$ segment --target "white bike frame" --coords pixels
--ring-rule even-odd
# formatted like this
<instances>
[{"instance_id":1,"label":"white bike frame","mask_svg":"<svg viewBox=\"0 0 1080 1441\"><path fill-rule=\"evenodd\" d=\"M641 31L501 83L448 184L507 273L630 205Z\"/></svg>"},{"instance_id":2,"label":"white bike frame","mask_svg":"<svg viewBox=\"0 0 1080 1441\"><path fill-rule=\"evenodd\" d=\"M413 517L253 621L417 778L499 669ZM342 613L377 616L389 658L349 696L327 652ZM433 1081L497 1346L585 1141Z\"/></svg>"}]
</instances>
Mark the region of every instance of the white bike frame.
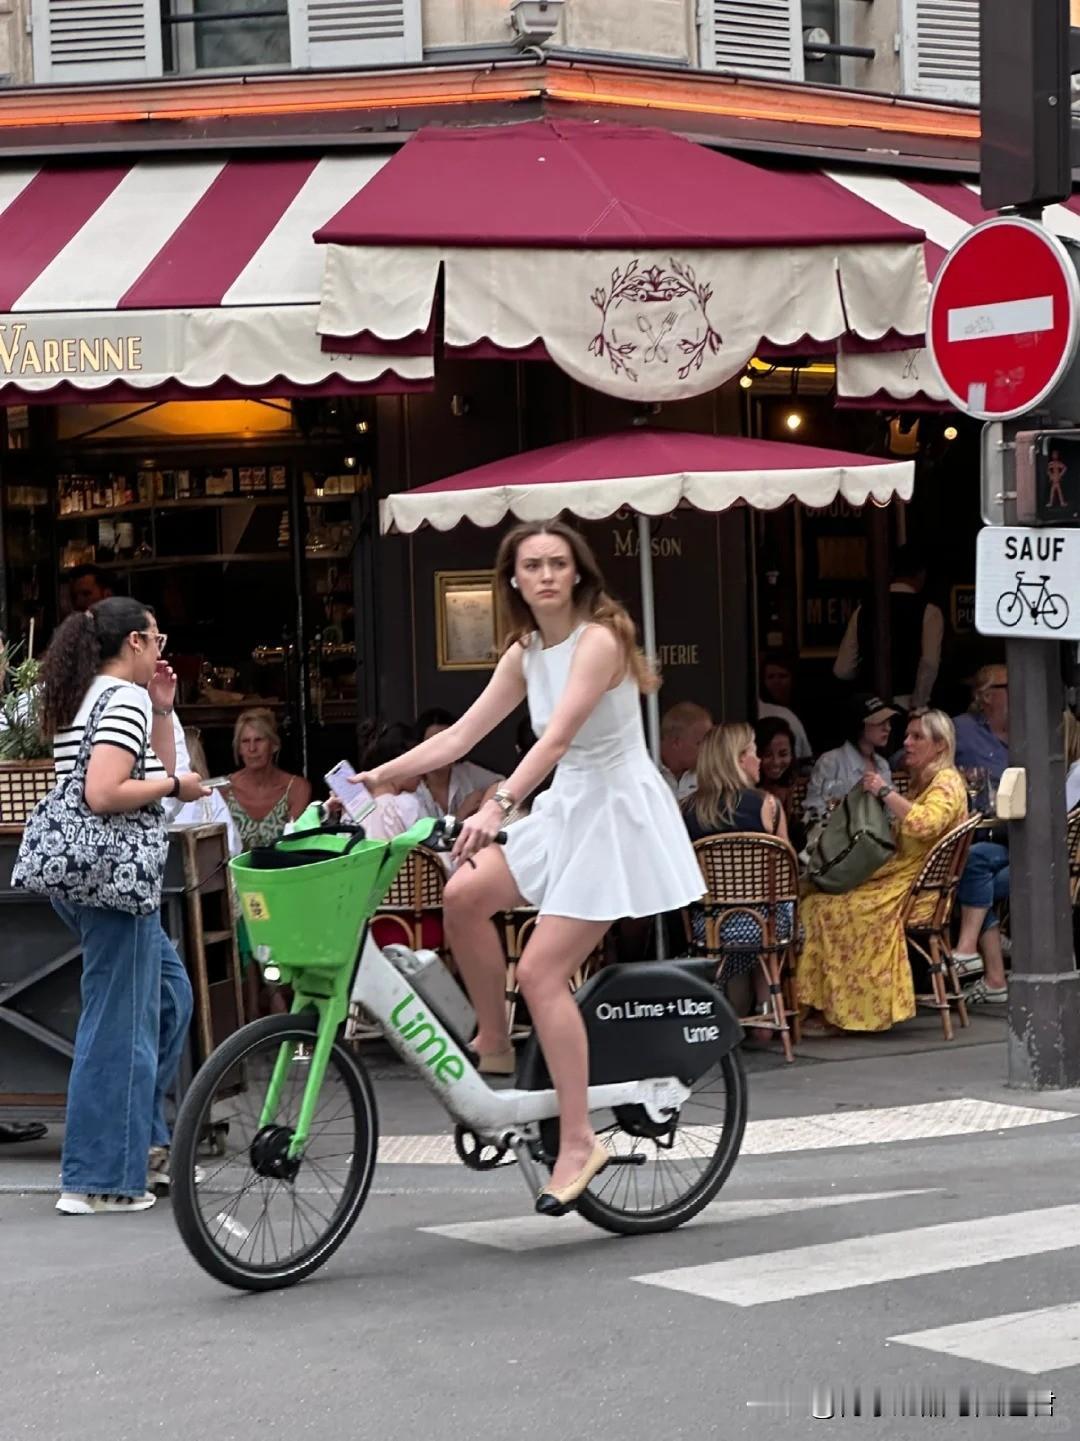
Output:
<instances>
[{"instance_id":1,"label":"white bike frame","mask_svg":"<svg viewBox=\"0 0 1080 1441\"><path fill-rule=\"evenodd\" d=\"M351 1002L361 1004L378 1023L387 1040L406 1065L430 1088L453 1118L482 1139L502 1145L510 1144L523 1127L558 1116L559 1108L555 1090L491 1089L441 1020L415 992L408 980L367 934L351 994ZM643 1105L652 1120L661 1123L684 1104L691 1091L675 1077L667 1076L588 1087L588 1103L590 1112L631 1104Z\"/></svg>"}]
</instances>

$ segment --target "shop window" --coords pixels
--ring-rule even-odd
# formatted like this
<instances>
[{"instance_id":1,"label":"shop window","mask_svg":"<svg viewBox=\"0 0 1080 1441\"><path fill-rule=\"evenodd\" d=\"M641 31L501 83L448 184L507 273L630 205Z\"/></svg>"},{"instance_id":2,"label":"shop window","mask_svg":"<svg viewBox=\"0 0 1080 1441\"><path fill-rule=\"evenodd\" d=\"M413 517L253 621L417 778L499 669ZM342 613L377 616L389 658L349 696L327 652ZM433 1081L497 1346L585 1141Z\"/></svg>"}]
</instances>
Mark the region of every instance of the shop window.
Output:
<instances>
[{"instance_id":1,"label":"shop window","mask_svg":"<svg viewBox=\"0 0 1080 1441\"><path fill-rule=\"evenodd\" d=\"M163 52L166 73L199 71L216 69L241 70L288 67L291 60L289 30L289 8L287 0L162 0Z\"/></svg>"}]
</instances>

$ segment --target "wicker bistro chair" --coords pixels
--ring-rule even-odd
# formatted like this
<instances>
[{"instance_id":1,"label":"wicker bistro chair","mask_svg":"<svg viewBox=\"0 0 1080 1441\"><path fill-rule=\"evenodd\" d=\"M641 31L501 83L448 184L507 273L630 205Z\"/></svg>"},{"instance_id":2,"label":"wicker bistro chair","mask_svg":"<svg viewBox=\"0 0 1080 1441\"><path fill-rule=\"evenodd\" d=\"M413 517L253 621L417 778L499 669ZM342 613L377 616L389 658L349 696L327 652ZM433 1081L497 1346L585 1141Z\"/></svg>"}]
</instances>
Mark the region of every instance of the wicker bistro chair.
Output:
<instances>
[{"instance_id":1,"label":"wicker bistro chair","mask_svg":"<svg viewBox=\"0 0 1080 1441\"><path fill-rule=\"evenodd\" d=\"M529 937L538 920L538 912L532 907L523 907L504 912L502 917L503 927L503 940L507 958L506 995L508 1031L512 1038L527 1036L532 1028L522 1022L520 1015L520 997L517 985L517 968ZM602 942L572 976L569 985L572 992L578 990L599 967L603 959Z\"/></svg>"},{"instance_id":2,"label":"wicker bistro chair","mask_svg":"<svg viewBox=\"0 0 1080 1441\"><path fill-rule=\"evenodd\" d=\"M791 989L798 938L799 878L797 856L789 843L778 837L756 833L735 833L704 838L693 845L707 890L702 904L705 926L704 953L719 960L715 983L724 984L726 968L736 956L749 957L762 967L768 983L772 1019L757 1014L744 1018L743 1024L779 1032L788 1063L795 1059L789 1017L793 1019L796 1045L798 1041L798 1015ZM751 921L761 940L751 946L730 943L722 938L727 922L742 917ZM791 923L782 936L777 925L779 906L790 906ZM691 936L688 916L687 933Z\"/></svg>"},{"instance_id":3,"label":"wicker bistro chair","mask_svg":"<svg viewBox=\"0 0 1080 1441\"><path fill-rule=\"evenodd\" d=\"M444 954L445 948L441 934L443 896L446 880L446 872L441 859L434 853L421 845L412 851L391 885L372 922L380 930L380 944L400 943L416 950L424 946ZM440 933L437 937L432 933L437 929Z\"/></svg>"},{"instance_id":4,"label":"wicker bistro chair","mask_svg":"<svg viewBox=\"0 0 1080 1441\"><path fill-rule=\"evenodd\" d=\"M981 816L973 815L940 840L930 851L908 894L902 917L907 944L928 963L931 993L916 996L916 1003L939 1010L946 1040L953 1040L951 1006L955 1003L962 1028L968 1025L967 1007L953 961L949 931L959 881Z\"/></svg>"},{"instance_id":5,"label":"wicker bistro chair","mask_svg":"<svg viewBox=\"0 0 1080 1441\"><path fill-rule=\"evenodd\" d=\"M1080 805L1067 814L1067 854L1068 860L1071 902L1074 909L1080 904Z\"/></svg>"},{"instance_id":6,"label":"wicker bistro chair","mask_svg":"<svg viewBox=\"0 0 1080 1441\"><path fill-rule=\"evenodd\" d=\"M422 948L434 949L445 961L447 954L442 926L442 909L446 872L440 858L434 853L421 845L412 851L391 885L380 907L372 918L371 932L378 945L403 944L414 950ZM350 1008L347 1038L355 1042L377 1039L382 1033L362 1007L355 1005Z\"/></svg>"}]
</instances>

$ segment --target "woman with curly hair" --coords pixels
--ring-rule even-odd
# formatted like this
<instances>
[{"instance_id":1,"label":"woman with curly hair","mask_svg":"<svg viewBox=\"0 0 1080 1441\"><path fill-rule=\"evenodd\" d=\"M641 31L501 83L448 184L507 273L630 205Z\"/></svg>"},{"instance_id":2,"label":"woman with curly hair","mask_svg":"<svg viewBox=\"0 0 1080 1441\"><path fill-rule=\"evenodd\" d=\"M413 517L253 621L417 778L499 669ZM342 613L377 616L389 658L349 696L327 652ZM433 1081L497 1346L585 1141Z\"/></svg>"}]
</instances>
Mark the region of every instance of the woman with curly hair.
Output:
<instances>
[{"instance_id":1,"label":"woman with curly hair","mask_svg":"<svg viewBox=\"0 0 1080 1441\"><path fill-rule=\"evenodd\" d=\"M80 940L82 950L81 1009L68 1088L60 1197L55 1209L67 1215L141 1211L155 1203L154 1189L168 1186L168 1134L163 1101L177 1069L192 1010L192 993L184 967L161 925L159 911L141 915L53 899L54 910ZM41 700L44 732L52 737L57 778L62 780L74 770L88 727L91 745L84 786L85 802L93 813L106 817L147 809L166 825L160 803L169 796L190 802L208 793L195 773L176 774L172 711L177 678L162 656L166 639L149 607L127 597L109 597L85 612L70 615L56 631L41 666Z\"/></svg>"}]
</instances>

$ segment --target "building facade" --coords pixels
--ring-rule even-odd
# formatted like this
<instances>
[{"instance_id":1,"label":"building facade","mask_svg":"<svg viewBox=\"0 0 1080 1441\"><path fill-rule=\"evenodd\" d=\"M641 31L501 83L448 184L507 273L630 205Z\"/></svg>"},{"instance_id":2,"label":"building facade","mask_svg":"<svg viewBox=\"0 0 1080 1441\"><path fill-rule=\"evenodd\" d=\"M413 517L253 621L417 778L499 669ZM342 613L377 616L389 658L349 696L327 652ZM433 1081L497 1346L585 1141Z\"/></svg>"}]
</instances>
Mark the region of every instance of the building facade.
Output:
<instances>
[{"instance_id":1,"label":"building facade","mask_svg":"<svg viewBox=\"0 0 1080 1441\"><path fill-rule=\"evenodd\" d=\"M978 95L978 0L775 0L749 5L740 0L591 0L389 0L282 0L273 5L242 0L225 7L188 0L116 0L88 6L84 0L0 0L0 84L86 84L232 71L298 71L439 62L487 51L492 56L539 44L558 51L647 59L679 66L931 99L974 102Z\"/></svg>"},{"instance_id":2,"label":"building facade","mask_svg":"<svg viewBox=\"0 0 1080 1441\"><path fill-rule=\"evenodd\" d=\"M389 159L415 129L564 117L662 127L721 150L817 172L838 165L855 177L883 166L970 181L977 171L978 0L425 0L0 0L0 231L28 167L57 168L128 166L141 175L99 174L84 199L86 239L56 218L56 262L42 275L16 273L0 303L0 329L27 312L101 312L169 291L188 209L175 192L176 229L160 267L112 281L91 240L142 191L152 198L154 165L206 164L206 194L220 198L228 188L213 166L294 156L298 167ZM383 495L520 451L641 421L635 407L588 390L547 362L454 360L412 392L335 398L311 381L227 388L209 402L174 386L148 414L131 392L96 408L72 385L29 405L14 384L6 396L6 455L0 454L7 571L0 623L16 634L34 617L42 637L64 604L59 574L79 559L102 561L187 633L192 721L218 729L214 769L226 763L230 688L272 697L313 740L309 770L339 758L355 721L400 718L428 705L465 706L483 681L483 670L439 664L439 577L488 567L495 533L377 539L374 503ZM905 513L813 515L792 504L770 517L739 509L704 522L684 513L664 520L655 540L666 700L700 699L728 718L751 712L758 650L779 647L798 659L805 689L824 688L846 620L870 576L887 573L889 546L911 532ZM836 366L828 355L772 359L708 396L666 407L660 425L786 439L797 411L803 441L871 454L897 443L890 413L835 408ZM950 533L936 481L951 465L939 415L922 420L929 481L911 507L921 530ZM636 604L632 526L619 516L592 536L619 592ZM266 292L257 251L237 290L202 301L210 328ZM140 332L167 358L171 322L193 301L185 292ZM80 302L85 275L63 271L80 246L94 259L99 300ZM977 515L971 448L950 502ZM318 300L315 286L275 296L282 324L289 306ZM304 240L342 204L328 193L302 229ZM273 478L284 474L297 502L287 514ZM678 597L692 574L701 603L683 605ZM277 179L290 198L306 180ZM204 181L188 175L194 208Z\"/></svg>"}]
</instances>

